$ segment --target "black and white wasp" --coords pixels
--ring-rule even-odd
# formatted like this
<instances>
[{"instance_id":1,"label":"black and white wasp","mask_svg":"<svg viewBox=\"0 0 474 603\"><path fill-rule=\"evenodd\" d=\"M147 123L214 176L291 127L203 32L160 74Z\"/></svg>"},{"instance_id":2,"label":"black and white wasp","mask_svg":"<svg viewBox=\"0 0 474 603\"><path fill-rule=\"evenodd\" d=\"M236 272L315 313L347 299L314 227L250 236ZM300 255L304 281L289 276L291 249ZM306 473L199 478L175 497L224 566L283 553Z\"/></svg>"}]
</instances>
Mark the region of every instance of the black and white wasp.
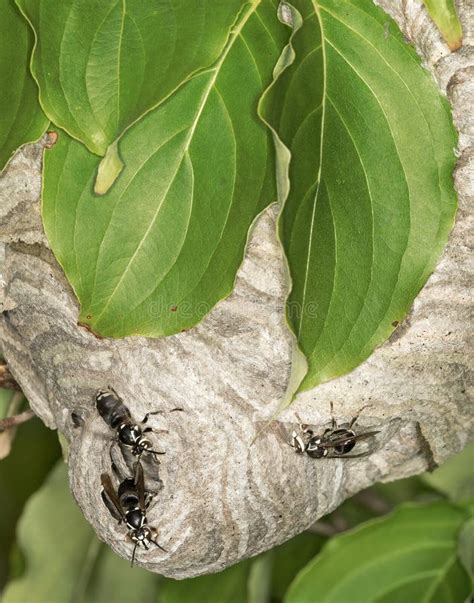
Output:
<instances>
[{"instance_id":1,"label":"black and white wasp","mask_svg":"<svg viewBox=\"0 0 474 603\"><path fill-rule=\"evenodd\" d=\"M363 408L359 412L348 424L337 425L332 412L332 403L331 410L332 418L331 427L326 428L322 434L318 435L307 424L300 424L300 432L294 431L293 430L289 444L300 454L305 453L312 458L355 458L367 456L373 452L370 448L360 453L354 454L349 454L354 448L358 441L372 439L379 431L369 431L357 433L353 428L358 419Z\"/></svg>"},{"instance_id":2,"label":"black and white wasp","mask_svg":"<svg viewBox=\"0 0 474 603\"><path fill-rule=\"evenodd\" d=\"M129 531L128 535L135 544L131 559L131 566L134 564L137 547L142 546L148 551L152 543L162 551L167 552L156 540L157 532L147 524L147 510L153 497L145 490L143 469L141 464L138 460L135 464L135 474L133 478L128 477L122 480L116 489L110 475L106 473L101 475L102 490L101 495L104 503L110 513L119 523L124 522ZM113 471L117 474L117 468L112 464Z\"/></svg>"},{"instance_id":3,"label":"black and white wasp","mask_svg":"<svg viewBox=\"0 0 474 603\"><path fill-rule=\"evenodd\" d=\"M110 387L107 389L98 391L95 398L97 410L107 425L116 431L118 440L121 444L131 450L132 454L139 459L145 453L150 454L157 461L157 456L166 453L154 450L153 451L151 441L143 435L154 430L150 427L143 427L147 422L150 416L160 414L167 411L156 411L147 413L140 423L135 423L132 417L129 409L115 391ZM183 409L177 408L171 411L180 411Z\"/></svg>"}]
</instances>

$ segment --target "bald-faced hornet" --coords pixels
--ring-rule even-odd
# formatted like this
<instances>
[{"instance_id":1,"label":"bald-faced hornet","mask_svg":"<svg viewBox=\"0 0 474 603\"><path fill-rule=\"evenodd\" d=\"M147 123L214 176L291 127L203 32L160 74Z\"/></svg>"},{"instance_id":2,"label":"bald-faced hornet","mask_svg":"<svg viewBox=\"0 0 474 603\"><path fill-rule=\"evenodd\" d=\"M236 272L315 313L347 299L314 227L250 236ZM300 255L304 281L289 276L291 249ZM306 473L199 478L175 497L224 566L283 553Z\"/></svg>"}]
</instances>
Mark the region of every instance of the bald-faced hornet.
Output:
<instances>
[{"instance_id":1,"label":"bald-faced hornet","mask_svg":"<svg viewBox=\"0 0 474 603\"><path fill-rule=\"evenodd\" d=\"M135 473L134 478L125 478L116 489L109 474L105 473L101 475L102 490L101 495L104 503L110 513L120 524L124 522L129 531L129 537L135 543L131 559L131 566L134 564L137 547L142 546L148 551L152 543L163 551L167 552L156 540L157 532L147 524L146 512L150 504L152 497L145 490L143 469L139 460L135 465ZM112 464L115 473L117 468Z\"/></svg>"},{"instance_id":2,"label":"bald-faced hornet","mask_svg":"<svg viewBox=\"0 0 474 603\"><path fill-rule=\"evenodd\" d=\"M111 388L104 390L99 390L96 395L96 404L98 412L108 426L117 431L118 441L127 448L131 450L132 454L139 459L143 453L151 454L157 462L157 456L166 453L153 450L151 443L143 434L154 431L151 427L142 428L146 424L150 416L160 414L167 411L156 411L147 413L140 424L135 423L128 408L123 402L116 392ZM183 409L177 408L171 411L180 411Z\"/></svg>"},{"instance_id":3,"label":"bald-faced hornet","mask_svg":"<svg viewBox=\"0 0 474 603\"><path fill-rule=\"evenodd\" d=\"M338 426L333 415L330 429L326 428L324 432L320 435L315 434L313 430L306 424L300 424L300 432L293 431L289 444L300 454L305 453L312 458L356 458L369 455L373 451L367 450L358 454L349 454L353 449L358 441L371 438L380 432L378 431L369 431L358 434L352 429L361 413L362 408L357 415L353 418L349 424L345 424Z\"/></svg>"}]
</instances>

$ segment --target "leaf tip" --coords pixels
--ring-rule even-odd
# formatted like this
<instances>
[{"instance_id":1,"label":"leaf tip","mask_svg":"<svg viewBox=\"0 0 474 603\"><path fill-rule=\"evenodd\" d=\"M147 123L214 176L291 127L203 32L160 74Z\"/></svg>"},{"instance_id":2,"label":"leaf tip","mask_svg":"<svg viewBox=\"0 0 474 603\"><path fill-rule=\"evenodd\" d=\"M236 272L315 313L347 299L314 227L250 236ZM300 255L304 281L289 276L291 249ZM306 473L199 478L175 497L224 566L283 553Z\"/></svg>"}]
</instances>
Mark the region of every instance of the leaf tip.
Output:
<instances>
[{"instance_id":1,"label":"leaf tip","mask_svg":"<svg viewBox=\"0 0 474 603\"><path fill-rule=\"evenodd\" d=\"M454 39L448 40L447 39L448 46L452 52L454 52L458 50L462 47L462 35Z\"/></svg>"},{"instance_id":2,"label":"leaf tip","mask_svg":"<svg viewBox=\"0 0 474 603\"><path fill-rule=\"evenodd\" d=\"M286 391L279 407L278 412L281 412L292 404L296 396L301 390L301 386L308 372L308 362L306 357L300 349L295 341L293 345L291 368L290 375Z\"/></svg>"},{"instance_id":3,"label":"leaf tip","mask_svg":"<svg viewBox=\"0 0 474 603\"><path fill-rule=\"evenodd\" d=\"M105 195L114 183L124 167L124 164L121 159L118 150L118 143L115 142L109 146L105 155L99 165L96 179L94 187L94 193L100 196Z\"/></svg>"}]
</instances>

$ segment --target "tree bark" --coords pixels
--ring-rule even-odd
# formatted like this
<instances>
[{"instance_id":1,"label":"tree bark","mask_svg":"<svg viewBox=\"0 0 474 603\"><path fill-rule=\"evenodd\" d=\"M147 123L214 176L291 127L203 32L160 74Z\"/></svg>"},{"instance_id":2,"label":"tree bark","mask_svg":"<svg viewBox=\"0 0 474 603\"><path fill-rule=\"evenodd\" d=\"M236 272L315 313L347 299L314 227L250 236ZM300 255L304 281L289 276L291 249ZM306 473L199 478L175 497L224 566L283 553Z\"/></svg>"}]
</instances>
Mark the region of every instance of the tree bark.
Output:
<instances>
[{"instance_id":1,"label":"tree bark","mask_svg":"<svg viewBox=\"0 0 474 603\"><path fill-rule=\"evenodd\" d=\"M459 0L458 5L464 28L464 47L451 54L418 0L380 0L417 48L451 102L459 133L459 160L455 178L460 201L457 221L439 265L416 301L410 314L391 339L354 372L307 392L268 429L259 434L260 427L273 414L286 389L290 366L291 345L282 310L287 290L281 250L275 236L275 210L268 210L255 227L232 296L218 305L199 326L186 333L158 340L136 337L123 340L99 339L77 325L78 304L45 240L39 214L42 143L28 146L19 151L1 179L0 239L4 244L0 330L3 354L35 413L50 427L60 429L69 443L70 484L74 497L101 539L122 555L130 559L132 546L123 527L117 524L101 501L100 473L110 471L110 444L113 434L95 411L94 392L111 384L122 396L138 421L150 410L182 407L185 412L156 415L149 424L167 432L150 435L155 448L167 451L157 471L146 462L147 488L159 489L148 522L159 530L158 541L168 552L155 549L137 554L140 566L177 579L218 571L242 559L269 549L309 527L348 497L378 481L390 481L429 470L463 448L474 435L474 420L469 396L472 373L470 335L472 266L468 246L473 226L468 207L474 195L474 113L472 23L472 2ZM348 420L367 404L358 421L362 428L379 428L376 451L368 457L350 460L316 460L295 453L285 440L298 412L305 422L323 426L330 420L330 400L338 421ZM86 418L83 426L76 429L70 419L73 409Z\"/></svg>"}]
</instances>

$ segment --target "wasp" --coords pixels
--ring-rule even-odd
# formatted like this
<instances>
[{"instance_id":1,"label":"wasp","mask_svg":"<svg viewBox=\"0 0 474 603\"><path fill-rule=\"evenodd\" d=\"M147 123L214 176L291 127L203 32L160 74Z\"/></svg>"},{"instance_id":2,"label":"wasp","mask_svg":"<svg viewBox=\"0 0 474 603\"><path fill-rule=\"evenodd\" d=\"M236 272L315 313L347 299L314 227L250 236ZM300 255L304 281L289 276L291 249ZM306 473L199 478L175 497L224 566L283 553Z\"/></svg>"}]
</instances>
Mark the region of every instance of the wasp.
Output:
<instances>
[{"instance_id":1,"label":"wasp","mask_svg":"<svg viewBox=\"0 0 474 603\"><path fill-rule=\"evenodd\" d=\"M139 460L144 453L151 454L157 462L157 456L165 454L165 452L156 451L152 449L152 443L143 435L153 431L151 427L142 428L147 422L150 416L160 414L167 411L156 411L147 413L143 419L139 424L135 423L128 408L114 390L110 388L98 391L95 398L97 410L107 425L117 432L118 441L130 450ZM169 412L181 411L181 408L176 408Z\"/></svg>"},{"instance_id":2,"label":"wasp","mask_svg":"<svg viewBox=\"0 0 474 603\"><path fill-rule=\"evenodd\" d=\"M357 433L353 428L359 417L361 412L365 407L362 408L349 424L337 425L332 412L333 408L331 403L331 412L332 416L331 427L327 428L321 435L316 434L307 424L300 424L300 432L293 431L289 444L300 454L305 453L312 458L354 458L366 456L371 454L372 450L356 454L349 454L353 449L358 441L371 438L380 432L378 431L370 431Z\"/></svg>"},{"instance_id":3,"label":"wasp","mask_svg":"<svg viewBox=\"0 0 474 603\"><path fill-rule=\"evenodd\" d=\"M140 462L135 462L134 478L126 477L115 489L111 476L107 473L101 474L102 493L101 491L102 500L112 516L119 524L124 523L129 531L129 538L135 543L130 563L133 567L138 546L142 546L148 551L152 543L164 552L168 552L156 541L157 532L148 525L146 513L152 499L151 495L145 490L143 468ZM112 465L114 471L120 480L116 466Z\"/></svg>"}]
</instances>

